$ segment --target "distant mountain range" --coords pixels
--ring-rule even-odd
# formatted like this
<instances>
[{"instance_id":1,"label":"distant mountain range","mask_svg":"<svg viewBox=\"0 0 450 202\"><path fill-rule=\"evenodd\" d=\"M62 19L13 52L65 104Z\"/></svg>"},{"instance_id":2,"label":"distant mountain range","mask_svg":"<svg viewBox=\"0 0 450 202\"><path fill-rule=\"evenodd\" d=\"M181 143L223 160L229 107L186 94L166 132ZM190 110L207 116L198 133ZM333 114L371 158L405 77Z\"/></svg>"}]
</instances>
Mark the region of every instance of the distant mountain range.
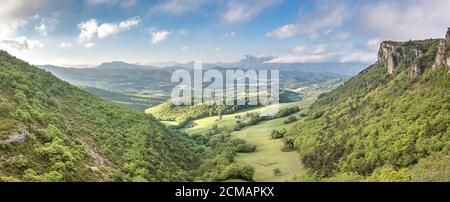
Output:
<instances>
[{"instance_id":1,"label":"distant mountain range","mask_svg":"<svg viewBox=\"0 0 450 202\"><path fill-rule=\"evenodd\" d=\"M154 66L133 64L118 61L114 61L101 64L95 67L83 68L78 68L62 67L50 65L42 65L40 67L52 73L58 77L73 84L92 87L119 92L126 92L147 89L147 88L163 90L174 85L170 81L172 72L178 69L193 70L193 63L167 63L168 66L163 68ZM235 63L210 63L202 64L205 70L213 68L220 69L236 68L243 69L279 69L281 78L284 81L294 80L296 82L306 82L327 80L351 76L356 74L366 67L368 64L360 63L292 63L288 64L280 63L266 63L274 57L257 57L248 55L240 61Z\"/></svg>"},{"instance_id":2,"label":"distant mountain range","mask_svg":"<svg viewBox=\"0 0 450 202\"><path fill-rule=\"evenodd\" d=\"M137 102L126 102L126 104L140 110L145 109L145 104L151 103L151 106L159 104L170 98L170 92L176 84L170 81L173 72L180 69L184 69L193 72L194 63L167 63L168 67L158 67L146 65L134 64L118 61L104 63L93 67L63 67L51 65L42 65L40 68L47 70L59 78L77 86L89 87L90 92L105 99L116 102L123 103L123 97L128 95ZM294 63L290 64L272 63L266 63L274 57L257 57L248 55L240 61L235 63L209 63L203 64L203 70L214 69L223 72L228 69L247 69L264 70L276 69L280 70L280 87L287 89L296 89L308 83L313 82L347 78L358 73L367 65L362 63ZM104 90L122 94L122 96L111 96ZM122 99L114 99L120 97Z\"/></svg>"}]
</instances>

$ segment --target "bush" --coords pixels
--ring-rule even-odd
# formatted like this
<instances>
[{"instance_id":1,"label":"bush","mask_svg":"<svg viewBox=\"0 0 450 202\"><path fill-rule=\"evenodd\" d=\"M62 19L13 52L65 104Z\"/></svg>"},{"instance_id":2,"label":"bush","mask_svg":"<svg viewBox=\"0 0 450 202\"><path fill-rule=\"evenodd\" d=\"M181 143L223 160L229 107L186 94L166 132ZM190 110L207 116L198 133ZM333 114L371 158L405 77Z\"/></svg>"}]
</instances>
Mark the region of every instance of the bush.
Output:
<instances>
[{"instance_id":1,"label":"bush","mask_svg":"<svg viewBox=\"0 0 450 202\"><path fill-rule=\"evenodd\" d=\"M230 140L230 144L234 145L232 146L237 146L241 144L245 144L246 142L246 140L237 138L238 139L234 139Z\"/></svg>"},{"instance_id":2,"label":"bush","mask_svg":"<svg viewBox=\"0 0 450 202\"><path fill-rule=\"evenodd\" d=\"M274 139L278 139L283 138L287 131L285 130L287 129L282 129L281 131L275 130L274 129L271 133L271 138Z\"/></svg>"},{"instance_id":3,"label":"bush","mask_svg":"<svg viewBox=\"0 0 450 202\"><path fill-rule=\"evenodd\" d=\"M281 174L281 170L278 168L276 168L273 170L274 176L280 176Z\"/></svg>"},{"instance_id":4,"label":"bush","mask_svg":"<svg viewBox=\"0 0 450 202\"><path fill-rule=\"evenodd\" d=\"M284 144L281 150L281 151L285 152L289 152L294 150L295 149L294 142L291 140L285 138L284 140Z\"/></svg>"},{"instance_id":5,"label":"bush","mask_svg":"<svg viewBox=\"0 0 450 202\"><path fill-rule=\"evenodd\" d=\"M295 116L291 116L289 117L282 123L287 124L292 123L298 120L297 119Z\"/></svg>"},{"instance_id":6,"label":"bush","mask_svg":"<svg viewBox=\"0 0 450 202\"><path fill-rule=\"evenodd\" d=\"M367 178L366 181L373 182L406 182L411 181L411 174L409 169L407 168L403 168L399 170L395 170L393 167L389 166L383 166L385 167L377 168L372 174L372 175Z\"/></svg>"},{"instance_id":7,"label":"bush","mask_svg":"<svg viewBox=\"0 0 450 202\"><path fill-rule=\"evenodd\" d=\"M236 152L243 153L247 153L254 152L256 149L256 145L250 144L238 144L236 148Z\"/></svg>"},{"instance_id":8,"label":"bush","mask_svg":"<svg viewBox=\"0 0 450 202\"><path fill-rule=\"evenodd\" d=\"M292 107L280 110L276 115L276 116L274 117L279 118L285 117L291 115L300 111L300 108L296 106L294 107Z\"/></svg>"},{"instance_id":9,"label":"bush","mask_svg":"<svg viewBox=\"0 0 450 202\"><path fill-rule=\"evenodd\" d=\"M232 164L228 166L219 174L218 180L221 181L229 179L241 179L249 181L253 181L253 179L255 171L254 167L250 165L234 164Z\"/></svg>"},{"instance_id":10,"label":"bush","mask_svg":"<svg viewBox=\"0 0 450 202\"><path fill-rule=\"evenodd\" d=\"M238 123L236 123L238 124L233 127L233 131L239 131L246 126L244 123L240 122Z\"/></svg>"},{"instance_id":11,"label":"bush","mask_svg":"<svg viewBox=\"0 0 450 202\"><path fill-rule=\"evenodd\" d=\"M25 170L28 166L29 162L28 161L25 157L20 157L16 159L13 163L15 166L17 168L21 170Z\"/></svg>"}]
</instances>

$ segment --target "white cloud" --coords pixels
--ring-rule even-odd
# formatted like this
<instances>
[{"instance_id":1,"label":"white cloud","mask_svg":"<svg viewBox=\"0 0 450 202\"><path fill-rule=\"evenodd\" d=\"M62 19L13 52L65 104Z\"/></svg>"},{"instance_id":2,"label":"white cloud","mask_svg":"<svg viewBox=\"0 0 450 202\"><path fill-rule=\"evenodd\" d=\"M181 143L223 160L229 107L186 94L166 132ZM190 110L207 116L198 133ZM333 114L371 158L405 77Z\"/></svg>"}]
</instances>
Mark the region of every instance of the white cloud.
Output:
<instances>
[{"instance_id":1,"label":"white cloud","mask_svg":"<svg viewBox=\"0 0 450 202\"><path fill-rule=\"evenodd\" d=\"M184 46L180 48L181 51L185 51L189 49L189 47L188 46Z\"/></svg>"},{"instance_id":2,"label":"white cloud","mask_svg":"<svg viewBox=\"0 0 450 202\"><path fill-rule=\"evenodd\" d=\"M340 59L339 61L343 63L354 62L372 63L376 61L377 60L377 56L376 54L368 53L354 53L356 54L343 55Z\"/></svg>"},{"instance_id":3,"label":"white cloud","mask_svg":"<svg viewBox=\"0 0 450 202\"><path fill-rule=\"evenodd\" d=\"M338 49L339 48L333 48L327 45L319 44L317 45L304 45L298 46L293 49L293 52L297 54L314 54L312 55L325 54L331 52Z\"/></svg>"},{"instance_id":4,"label":"white cloud","mask_svg":"<svg viewBox=\"0 0 450 202\"><path fill-rule=\"evenodd\" d=\"M365 48L370 51L378 51L379 47L380 47L380 43L382 42L381 40L377 38L372 38L374 39L369 39L365 45Z\"/></svg>"},{"instance_id":5,"label":"white cloud","mask_svg":"<svg viewBox=\"0 0 450 202\"><path fill-rule=\"evenodd\" d=\"M97 21L94 19L89 19L91 20L81 22L78 26L79 30L80 28L80 33L78 39L80 43L85 43L92 39L97 33L98 25Z\"/></svg>"},{"instance_id":6,"label":"white cloud","mask_svg":"<svg viewBox=\"0 0 450 202\"><path fill-rule=\"evenodd\" d=\"M39 24L39 25L35 27L35 30L39 32L41 35L46 36L47 36L47 25L43 23Z\"/></svg>"},{"instance_id":7,"label":"white cloud","mask_svg":"<svg viewBox=\"0 0 450 202\"><path fill-rule=\"evenodd\" d=\"M223 37L226 38L233 38L237 35L236 34L235 32L229 32L225 33Z\"/></svg>"},{"instance_id":8,"label":"white cloud","mask_svg":"<svg viewBox=\"0 0 450 202\"><path fill-rule=\"evenodd\" d=\"M64 42L60 43L59 47L62 48L68 48L72 47L72 43L68 42Z\"/></svg>"},{"instance_id":9,"label":"white cloud","mask_svg":"<svg viewBox=\"0 0 450 202\"><path fill-rule=\"evenodd\" d=\"M183 29L179 30L178 29L177 35L179 36L183 36L189 34L189 30Z\"/></svg>"},{"instance_id":10,"label":"white cloud","mask_svg":"<svg viewBox=\"0 0 450 202\"><path fill-rule=\"evenodd\" d=\"M235 24L249 21L260 14L260 13L266 9L279 4L282 0L247 0L243 1L233 0L228 1L227 10L223 13L222 17L224 21L231 24Z\"/></svg>"},{"instance_id":11,"label":"white cloud","mask_svg":"<svg viewBox=\"0 0 450 202\"><path fill-rule=\"evenodd\" d=\"M301 16L302 22L291 24L284 25L272 31L267 33L266 36L279 38L280 39L292 37L301 34L306 34L310 39L315 39L324 34L330 34L333 28L339 27L343 24L346 17L347 11L344 6L339 6L335 7L331 6L327 6L316 12L312 15L307 15Z\"/></svg>"},{"instance_id":12,"label":"white cloud","mask_svg":"<svg viewBox=\"0 0 450 202\"><path fill-rule=\"evenodd\" d=\"M10 47L11 48L21 51L26 50L30 50L36 48L42 48L44 45L38 40L30 40L26 38L28 37L21 36L23 37L18 37L14 39L4 39L0 42Z\"/></svg>"},{"instance_id":13,"label":"white cloud","mask_svg":"<svg viewBox=\"0 0 450 202\"><path fill-rule=\"evenodd\" d=\"M333 39L338 40L346 40L350 38L351 38L352 35L350 33L346 32L341 32L343 33L339 33L332 37Z\"/></svg>"},{"instance_id":14,"label":"white cloud","mask_svg":"<svg viewBox=\"0 0 450 202\"><path fill-rule=\"evenodd\" d=\"M333 62L339 62L343 63L356 62L371 63L376 61L377 57L376 53L367 53L369 52L361 53L345 53L341 54L341 47L333 45L318 44L316 45L303 45L295 47L290 54L279 56L267 62L268 63L310 63Z\"/></svg>"},{"instance_id":15,"label":"white cloud","mask_svg":"<svg viewBox=\"0 0 450 202\"><path fill-rule=\"evenodd\" d=\"M109 6L118 4L119 2L120 7L125 9L128 8L132 7L136 5L137 5L137 0L86 0L86 4L89 6L94 6L109 5Z\"/></svg>"},{"instance_id":16,"label":"white cloud","mask_svg":"<svg viewBox=\"0 0 450 202\"><path fill-rule=\"evenodd\" d=\"M26 0L2 0L0 8L0 40L15 37L17 30L27 24L29 20L34 19L34 16L38 16L37 12L44 8L51 6L54 7L68 2L68 0L36 0L32 1Z\"/></svg>"},{"instance_id":17,"label":"white cloud","mask_svg":"<svg viewBox=\"0 0 450 202\"><path fill-rule=\"evenodd\" d=\"M140 23L140 19L136 17L129 19L125 21L120 22L119 24L119 28L122 30L128 30L135 26L136 26Z\"/></svg>"},{"instance_id":18,"label":"white cloud","mask_svg":"<svg viewBox=\"0 0 450 202\"><path fill-rule=\"evenodd\" d=\"M289 24L282 26L271 32L269 32L265 35L269 37L270 37L274 36L280 39L284 38L288 38L296 35L299 31L299 30L296 25L292 24Z\"/></svg>"},{"instance_id":19,"label":"white cloud","mask_svg":"<svg viewBox=\"0 0 450 202\"><path fill-rule=\"evenodd\" d=\"M267 62L268 63L315 63L328 61L334 57L333 55L287 55L283 56L277 57Z\"/></svg>"},{"instance_id":20,"label":"white cloud","mask_svg":"<svg viewBox=\"0 0 450 202\"><path fill-rule=\"evenodd\" d=\"M78 26L80 30L80 33L78 39L80 43L85 43L89 42L92 38L96 36L100 39L102 39L109 36L120 32L129 30L133 27L138 25L141 21L136 17L135 17L119 23L104 23L99 25L97 21L93 19L86 21L81 22Z\"/></svg>"},{"instance_id":21,"label":"white cloud","mask_svg":"<svg viewBox=\"0 0 450 202\"><path fill-rule=\"evenodd\" d=\"M118 0L86 0L86 3L91 6L106 5L112 5L118 2Z\"/></svg>"},{"instance_id":22,"label":"white cloud","mask_svg":"<svg viewBox=\"0 0 450 202\"><path fill-rule=\"evenodd\" d=\"M128 8L136 6L138 2L137 0L122 0L120 6L123 8Z\"/></svg>"},{"instance_id":23,"label":"white cloud","mask_svg":"<svg viewBox=\"0 0 450 202\"><path fill-rule=\"evenodd\" d=\"M220 51L222 50L222 47L217 47L213 50Z\"/></svg>"},{"instance_id":24,"label":"white cloud","mask_svg":"<svg viewBox=\"0 0 450 202\"><path fill-rule=\"evenodd\" d=\"M97 34L98 38L102 39L108 36L119 32L119 28L116 24L104 23L99 26L97 30Z\"/></svg>"},{"instance_id":25,"label":"white cloud","mask_svg":"<svg viewBox=\"0 0 450 202\"><path fill-rule=\"evenodd\" d=\"M396 1L384 0L378 1L360 1L350 4L344 1L334 1L328 2L318 1L315 5L316 10L305 14L300 13L299 21L281 26L267 33L267 36L281 39L291 37L298 35L305 35L312 39L316 39L325 36L329 39L338 40L346 40L352 35L367 36L371 38L379 38L385 40L405 40L414 39L441 38L446 29L450 24L450 1L446 0L400 0ZM340 33L336 33L339 27Z\"/></svg>"},{"instance_id":26,"label":"white cloud","mask_svg":"<svg viewBox=\"0 0 450 202\"><path fill-rule=\"evenodd\" d=\"M41 19L40 23L39 24L35 26L35 30L41 35L43 36L47 36L48 32L53 31L59 22L57 18L55 17L50 17L52 18L47 18Z\"/></svg>"},{"instance_id":27,"label":"white cloud","mask_svg":"<svg viewBox=\"0 0 450 202\"><path fill-rule=\"evenodd\" d=\"M266 63L311 63L331 61L336 59L336 53L341 47L337 47L328 45L319 44L317 45L304 45L298 46L293 49L291 54L287 55L276 57Z\"/></svg>"},{"instance_id":28,"label":"white cloud","mask_svg":"<svg viewBox=\"0 0 450 202\"><path fill-rule=\"evenodd\" d=\"M427 0L413 0L408 2L402 1L381 1L365 5L361 8L360 27L366 30L368 34L384 39L395 40L424 39L425 38L441 38L446 29L450 24L450 1L446 0L435 0L431 1Z\"/></svg>"},{"instance_id":29,"label":"white cloud","mask_svg":"<svg viewBox=\"0 0 450 202\"><path fill-rule=\"evenodd\" d=\"M179 16L195 11L201 8L209 2L206 0L162 0L164 1L160 1L149 9L149 13L152 15L157 14L166 14L170 15Z\"/></svg>"},{"instance_id":30,"label":"white cloud","mask_svg":"<svg viewBox=\"0 0 450 202\"><path fill-rule=\"evenodd\" d=\"M95 44L93 43L87 43L83 46L86 48L90 48L95 46Z\"/></svg>"},{"instance_id":31,"label":"white cloud","mask_svg":"<svg viewBox=\"0 0 450 202\"><path fill-rule=\"evenodd\" d=\"M168 38L171 33L172 32L166 31L156 31L151 33L151 38L152 44L156 44L160 43L164 41Z\"/></svg>"}]
</instances>

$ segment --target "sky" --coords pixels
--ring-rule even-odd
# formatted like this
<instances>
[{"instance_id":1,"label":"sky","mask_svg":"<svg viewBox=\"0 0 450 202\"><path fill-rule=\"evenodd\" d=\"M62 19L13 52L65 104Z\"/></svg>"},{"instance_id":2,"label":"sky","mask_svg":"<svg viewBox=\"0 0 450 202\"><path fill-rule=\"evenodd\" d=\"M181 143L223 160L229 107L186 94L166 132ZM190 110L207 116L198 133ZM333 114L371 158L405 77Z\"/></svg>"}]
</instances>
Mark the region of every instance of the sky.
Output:
<instances>
[{"instance_id":1,"label":"sky","mask_svg":"<svg viewBox=\"0 0 450 202\"><path fill-rule=\"evenodd\" d=\"M379 42L386 40L402 40L436 38L442 38L450 23L450 0L376 0L204 0L0 0L0 48L19 58L38 65L47 64L72 66L79 65L97 65L104 62L117 61L145 64L170 61L183 62L193 61L212 62L231 62L238 61L246 55L263 56L275 56L270 62L278 63L341 62L361 62L370 63L376 61Z\"/></svg>"}]
</instances>

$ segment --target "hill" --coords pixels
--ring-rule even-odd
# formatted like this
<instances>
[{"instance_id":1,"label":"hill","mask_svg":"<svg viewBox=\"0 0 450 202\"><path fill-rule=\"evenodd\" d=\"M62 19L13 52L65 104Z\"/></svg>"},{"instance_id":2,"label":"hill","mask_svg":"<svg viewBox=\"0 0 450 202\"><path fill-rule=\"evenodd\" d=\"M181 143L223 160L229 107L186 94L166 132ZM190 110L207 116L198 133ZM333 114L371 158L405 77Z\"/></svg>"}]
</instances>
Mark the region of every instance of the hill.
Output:
<instances>
[{"instance_id":1,"label":"hill","mask_svg":"<svg viewBox=\"0 0 450 202\"><path fill-rule=\"evenodd\" d=\"M198 162L197 157L189 148L189 142L178 136L173 134L151 116L105 101L90 94L59 79L47 72L13 57L1 50L0 58L0 181L163 181L182 181L191 180L188 171Z\"/></svg>"},{"instance_id":2,"label":"hill","mask_svg":"<svg viewBox=\"0 0 450 202\"><path fill-rule=\"evenodd\" d=\"M303 162L314 180L359 181L357 180L378 181L450 181L450 164L449 158L450 148L450 77L450 28L445 39L433 39L418 41L397 42L389 41L383 42L380 47L378 62L371 66L330 93L321 95L315 104L311 106L307 120L297 123L288 133L285 142L288 147L293 147L299 151Z\"/></svg>"},{"instance_id":3,"label":"hill","mask_svg":"<svg viewBox=\"0 0 450 202\"><path fill-rule=\"evenodd\" d=\"M93 87L89 87L81 86L81 89L107 100L124 105L137 110L139 111L143 111L147 109L149 105L150 106L158 105L159 104L167 99L163 96L161 96L160 100L157 96L135 95L130 95L122 93L109 91Z\"/></svg>"},{"instance_id":4,"label":"hill","mask_svg":"<svg viewBox=\"0 0 450 202\"><path fill-rule=\"evenodd\" d=\"M177 106L173 104L171 100L169 100L161 104L147 109L145 112L151 114L159 120L168 121L175 121L181 124L180 126L182 126L189 121L212 116L230 114L241 110L253 108L262 107L260 105L256 106L250 105L209 105L202 103L203 104L189 105L190 106L183 105ZM297 93L287 90L280 89L280 103L282 103L298 101L299 97ZM251 94L246 96L252 96Z\"/></svg>"}]
</instances>

